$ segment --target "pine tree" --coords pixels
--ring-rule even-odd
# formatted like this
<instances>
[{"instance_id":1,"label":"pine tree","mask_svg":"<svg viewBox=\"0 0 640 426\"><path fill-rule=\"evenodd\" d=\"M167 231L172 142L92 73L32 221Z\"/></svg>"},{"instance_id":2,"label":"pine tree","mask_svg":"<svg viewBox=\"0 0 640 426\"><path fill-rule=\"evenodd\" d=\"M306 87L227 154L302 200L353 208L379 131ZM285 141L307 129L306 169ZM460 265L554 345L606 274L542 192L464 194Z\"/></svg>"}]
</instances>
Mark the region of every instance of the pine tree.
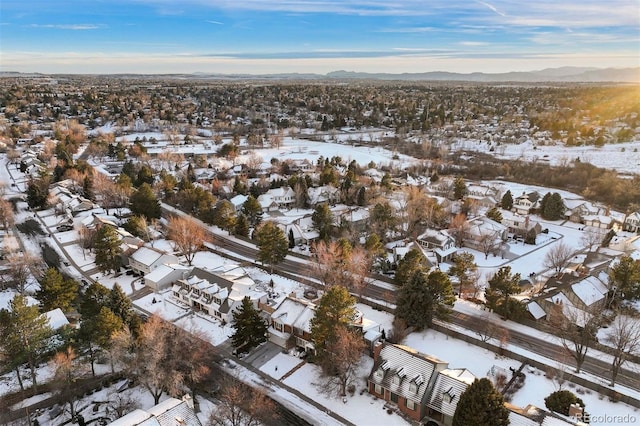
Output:
<instances>
[{"instance_id":1,"label":"pine tree","mask_svg":"<svg viewBox=\"0 0 640 426\"><path fill-rule=\"evenodd\" d=\"M549 196L548 192L543 198L540 209L541 211L541 215L544 219L551 220L558 220L564 218L565 208L562 198L559 193L555 192Z\"/></svg>"},{"instance_id":2,"label":"pine tree","mask_svg":"<svg viewBox=\"0 0 640 426\"><path fill-rule=\"evenodd\" d=\"M341 327L346 329L353 320L355 313L355 298L351 296L345 287L334 285L327 290L322 297L316 309L315 315L311 320L311 339L314 344L318 358L322 360L325 355L325 349L337 340L337 329Z\"/></svg>"},{"instance_id":3,"label":"pine tree","mask_svg":"<svg viewBox=\"0 0 640 426\"><path fill-rule=\"evenodd\" d=\"M41 308L44 312L59 308L65 312L69 312L78 295L78 282L72 279L65 279L56 268L48 268L40 282L40 290L35 294L41 304Z\"/></svg>"},{"instance_id":4,"label":"pine tree","mask_svg":"<svg viewBox=\"0 0 640 426\"><path fill-rule=\"evenodd\" d=\"M254 233L254 237L257 242L256 244L259 250L258 252L257 259L266 265L270 265L270 273L273 273L274 266L284 260L288 252L288 245L289 243L285 233L272 222L266 222L259 227Z\"/></svg>"},{"instance_id":5,"label":"pine tree","mask_svg":"<svg viewBox=\"0 0 640 426\"><path fill-rule=\"evenodd\" d=\"M399 291L396 306L395 317L404 320L408 326L413 326L418 331L431 326L434 318L444 319L448 316L450 309L455 303L455 298L451 282L446 274L441 271L435 271L428 273L423 270L418 269L413 274L409 280Z\"/></svg>"},{"instance_id":6,"label":"pine tree","mask_svg":"<svg viewBox=\"0 0 640 426\"><path fill-rule=\"evenodd\" d=\"M319 204L315 209L312 215L312 222L315 228L319 234L319 240L323 241L327 241L330 239L333 227L333 216L327 204Z\"/></svg>"},{"instance_id":7,"label":"pine tree","mask_svg":"<svg viewBox=\"0 0 640 426\"><path fill-rule=\"evenodd\" d=\"M501 207L506 210L511 210L513 206L513 198L510 190L507 190L507 191L503 196L501 200Z\"/></svg>"},{"instance_id":8,"label":"pine tree","mask_svg":"<svg viewBox=\"0 0 640 426\"><path fill-rule=\"evenodd\" d=\"M521 314L522 307L522 303L514 299L511 299L511 296L520 292L520 288L519 283L521 278L519 273L511 274L511 268L508 266L502 267L498 271L492 278L488 280L489 287L485 291L485 297L488 307L508 319L516 317Z\"/></svg>"},{"instance_id":9,"label":"pine tree","mask_svg":"<svg viewBox=\"0 0 640 426\"><path fill-rule=\"evenodd\" d=\"M228 231L230 235L234 228L236 224L237 219L235 209L229 200L224 200L219 202L215 209L214 217L214 224L222 229Z\"/></svg>"},{"instance_id":10,"label":"pine tree","mask_svg":"<svg viewBox=\"0 0 640 426\"><path fill-rule=\"evenodd\" d=\"M160 204L151 187L148 183L144 182L130 198L130 207L133 214L145 216L148 220L161 218L161 209Z\"/></svg>"},{"instance_id":11,"label":"pine tree","mask_svg":"<svg viewBox=\"0 0 640 426\"><path fill-rule=\"evenodd\" d=\"M460 396L453 419L453 426L509 426L509 412L504 403L504 398L494 387L490 380L486 378L476 379Z\"/></svg>"},{"instance_id":12,"label":"pine tree","mask_svg":"<svg viewBox=\"0 0 640 426\"><path fill-rule=\"evenodd\" d=\"M233 346L241 353L249 351L267 340L267 325L260 315L260 313L253 305L249 298L245 297L242 302L241 306L237 310L233 312L233 320L232 325L235 331L231 337Z\"/></svg>"},{"instance_id":13,"label":"pine tree","mask_svg":"<svg viewBox=\"0 0 640 426\"><path fill-rule=\"evenodd\" d=\"M461 176L457 176L454 180L453 186L454 198L454 199L459 200L463 199L467 194L467 188L464 180Z\"/></svg>"},{"instance_id":14,"label":"pine tree","mask_svg":"<svg viewBox=\"0 0 640 426\"><path fill-rule=\"evenodd\" d=\"M82 295L79 307L79 312L84 320L96 317L99 313L102 307L108 305L109 301L110 290L106 287L98 283L92 283L84 292Z\"/></svg>"},{"instance_id":15,"label":"pine tree","mask_svg":"<svg viewBox=\"0 0 640 426\"><path fill-rule=\"evenodd\" d=\"M459 282L459 287L458 292L461 298L466 289L471 286L475 277L475 273L477 270L477 266L473 254L466 252L459 252L454 255L453 259L454 265L449 269L449 273L457 277Z\"/></svg>"},{"instance_id":16,"label":"pine tree","mask_svg":"<svg viewBox=\"0 0 640 426\"><path fill-rule=\"evenodd\" d=\"M95 255L95 262L99 269L104 272L115 271L119 271L121 264L121 258L122 250L120 246L120 240L114 228L108 225L102 225L96 234L94 247Z\"/></svg>"},{"instance_id":17,"label":"pine tree","mask_svg":"<svg viewBox=\"0 0 640 426\"><path fill-rule=\"evenodd\" d=\"M394 280L397 286L404 286L414 274L418 270L424 270L427 266L427 259L420 250L416 248L413 248L407 252L403 258L398 261Z\"/></svg>"},{"instance_id":18,"label":"pine tree","mask_svg":"<svg viewBox=\"0 0 640 426\"><path fill-rule=\"evenodd\" d=\"M487 211L486 216L486 217L495 221L496 222L501 223L502 219L502 215L498 208L494 207L491 208L491 209Z\"/></svg>"},{"instance_id":19,"label":"pine tree","mask_svg":"<svg viewBox=\"0 0 640 426\"><path fill-rule=\"evenodd\" d=\"M249 223L246 216L242 213L238 214L237 219L234 230L234 234L238 236L247 237L248 237L249 233Z\"/></svg>"},{"instance_id":20,"label":"pine tree","mask_svg":"<svg viewBox=\"0 0 640 426\"><path fill-rule=\"evenodd\" d=\"M120 285L116 283L109 293L109 298L107 306L111 311L121 319L124 324L129 326L132 331L135 331L138 325L138 318L133 309L133 305L129 297L125 294Z\"/></svg>"},{"instance_id":21,"label":"pine tree","mask_svg":"<svg viewBox=\"0 0 640 426\"><path fill-rule=\"evenodd\" d=\"M52 330L48 323L47 317L40 314L38 305L28 305L26 297L17 294L10 303L9 310L2 310L0 326L2 331L0 345L10 361L11 366L16 369L16 373L19 377L18 367L24 363L28 365L34 387L37 391L37 367L44 354L47 340L52 335ZM18 377L20 383L22 388L22 380Z\"/></svg>"},{"instance_id":22,"label":"pine tree","mask_svg":"<svg viewBox=\"0 0 640 426\"><path fill-rule=\"evenodd\" d=\"M251 226L254 227L258 225L262 219L263 211L261 205L253 195L249 195L246 201L242 206L242 212L247 218Z\"/></svg>"}]
</instances>

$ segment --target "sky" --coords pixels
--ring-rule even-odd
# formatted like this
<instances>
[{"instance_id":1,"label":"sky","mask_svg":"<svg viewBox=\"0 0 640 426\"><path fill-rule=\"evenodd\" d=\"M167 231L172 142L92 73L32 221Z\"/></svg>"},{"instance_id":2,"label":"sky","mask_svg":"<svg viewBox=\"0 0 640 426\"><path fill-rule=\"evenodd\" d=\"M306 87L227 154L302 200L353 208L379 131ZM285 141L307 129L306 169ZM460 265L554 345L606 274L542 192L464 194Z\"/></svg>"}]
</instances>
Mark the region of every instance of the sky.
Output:
<instances>
[{"instance_id":1,"label":"sky","mask_svg":"<svg viewBox=\"0 0 640 426\"><path fill-rule=\"evenodd\" d=\"M122 73L231 73L254 74L290 73L325 73L338 70L401 73L444 71L464 73L526 71L565 66L619 68L640 66L640 2L636 0L530 0L523 1L475 0L1 0L0 5L0 71L95 74Z\"/></svg>"}]
</instances>

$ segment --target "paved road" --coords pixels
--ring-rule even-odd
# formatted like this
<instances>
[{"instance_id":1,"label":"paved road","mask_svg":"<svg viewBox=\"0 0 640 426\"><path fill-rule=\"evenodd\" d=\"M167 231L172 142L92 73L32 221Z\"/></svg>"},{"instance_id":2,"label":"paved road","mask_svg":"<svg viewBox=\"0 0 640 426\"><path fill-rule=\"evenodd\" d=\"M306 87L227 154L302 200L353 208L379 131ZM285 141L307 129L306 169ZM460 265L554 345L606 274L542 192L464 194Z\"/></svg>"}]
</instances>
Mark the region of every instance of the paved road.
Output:
<instances>
[{"instance_id":1,"label":"paved road","mask_svg":"<svg viewBox=\"0 0 640 426\"><path fill-rule=\"evenodd\" d=\"M544 340L528 334L497 325L499 334L506 330L509 336L509 343L523 348L531 352L555 361L560 362L567 359L567 352L559 342ZM239 242L233 238L227 238L223 235L211 233L214 245L225 251L231 252L240 258L255 259L258 251L255 247L244 242ZM304 282L304 277L318 279L314 271L308 264L309 260L288 256L286 260L277 265L277 270L300 276ZM372 279L362 295L367 298L384 301L391 303L395 303L395 292L389 290L388 284ZM589 351L581 370L601 378L608 383L610 379L610 363L606 361L590 356ZM456 312L452 316L450 322L470 330L482 332L484 318L467 314ZM622 368L617 378L616 383L635 389L640 389L640 372L626 368ZM307 279L306 283L315 284ZM569 362L573 361L569 354Z\"/></svg>"}]
</instances>

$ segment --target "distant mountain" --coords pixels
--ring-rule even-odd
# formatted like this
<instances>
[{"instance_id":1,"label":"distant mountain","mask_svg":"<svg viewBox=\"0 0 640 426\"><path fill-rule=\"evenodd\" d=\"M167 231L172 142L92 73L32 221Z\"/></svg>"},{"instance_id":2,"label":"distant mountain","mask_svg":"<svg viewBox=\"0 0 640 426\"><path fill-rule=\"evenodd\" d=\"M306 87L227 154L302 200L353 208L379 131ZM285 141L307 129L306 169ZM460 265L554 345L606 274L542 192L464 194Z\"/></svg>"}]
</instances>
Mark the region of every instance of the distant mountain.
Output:
<instances>
[{"instance_id":1,"label":"distant mountain","mask_svg":"<svg viewBox=\"0 0 640 426\"><path fill-rule=\"evenodd\" d=\"M555 82L603 82L640 83L640 67L630 68L611 68L603 69L591 67L560 67L527 72L487 73L476 72L472 73L454 73L441 71L417 73L371 73L340 70L325 74L303 73L260 74L229 74L198 72L187 74L109 74L104 76L135 79L140 78L159 78L187 80L192 79L223 80L339 80L339 79L420 81L444 81L467 82L499 83L514 82L532 83ZM33 73L0 72L0 77L42 77L48 74Z\"/></svg>"},{"instance_id":2,"label":"distant mountain","mask_svg":"<svg viewBox=\"0 0 640 426\"><path fill-rule=\"evenodd\" d=\"M613 68L606 69L571 67L564 67L560 68L553 68L536 71L524 72L494 73L471 73L465 74L461 73L439 72L411 73L394 74L386 73L370 73L346 71L342 70L328 73L327 77L335 79L365 79L419 81L454 81L487 82L495 83L500 82L623 82L636 83L640 82L640 67L619 69Z\"/></svg>"}]
</instances>

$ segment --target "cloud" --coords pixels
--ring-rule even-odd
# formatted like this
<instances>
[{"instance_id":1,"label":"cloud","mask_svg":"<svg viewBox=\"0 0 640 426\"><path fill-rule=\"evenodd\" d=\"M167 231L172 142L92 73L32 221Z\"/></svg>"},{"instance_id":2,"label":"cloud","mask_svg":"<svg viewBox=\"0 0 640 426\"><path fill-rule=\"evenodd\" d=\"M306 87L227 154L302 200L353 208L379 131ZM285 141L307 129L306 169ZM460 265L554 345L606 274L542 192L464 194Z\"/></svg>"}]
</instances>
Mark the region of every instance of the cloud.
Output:
<instances>
[{"instance_id":1,"label":"cloud","mask_svg":"<svg viewBox=\"0 0 640 426\"><path fill-rule=\"evenodd\" d=\"M508 16L504 13L500 11L494 6L488 3L481 1L477 0L477 4L478 3L488 8L494 12L495 13L503 17L504 17Z\"/></svg>"},{"instance_id":2,"label":"cloud","mask_svg":"<svg viewBox=\"0 0 640 426\"><path fill-rule=\"evenodd\" d=\"M224 23L219 21L211 20L206 20L205 22L216 25L224 25Z\"/></svg>"},{"instance_id":3,"label":"cloud","mask_svg":"<svg viewBox=\"0 0 640 426\"><path fill-rule=\"evenodd\" d=\"M474 41L462 41L458 44L465 46L485 46L490 44L486 42Z\"/></svg>"},{"instance_id":4,"label":"cloud","mask_svg":"<svg viewBox=\"0 0 640 426\"><path fill-rule=\"evenodd\" d=\"M32 24L28 27L35 28L44 28L66 30L92 30L104 28L106 27L104 25L96 24Z\"/></svg>"}]
</instances>

